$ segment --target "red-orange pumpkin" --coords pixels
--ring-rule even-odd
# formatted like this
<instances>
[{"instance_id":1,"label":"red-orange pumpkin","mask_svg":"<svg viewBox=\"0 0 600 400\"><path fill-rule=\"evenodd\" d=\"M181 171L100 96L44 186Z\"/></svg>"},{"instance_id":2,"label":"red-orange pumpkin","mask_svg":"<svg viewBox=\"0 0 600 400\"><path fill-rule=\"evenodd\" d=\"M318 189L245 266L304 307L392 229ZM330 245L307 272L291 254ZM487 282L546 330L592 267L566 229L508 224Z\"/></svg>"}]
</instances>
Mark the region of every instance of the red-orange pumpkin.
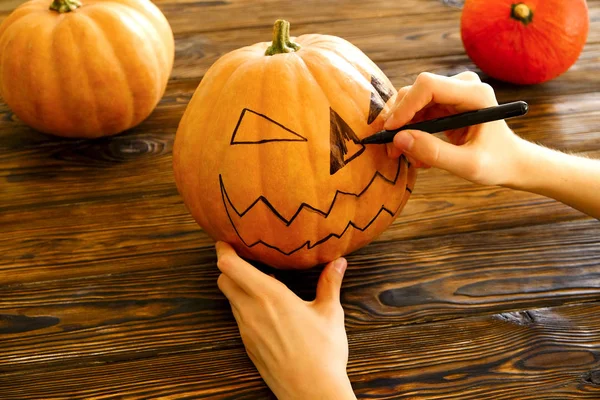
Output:
<instances>
[{"instance_id":1,"label":"red-orange pumpkin","mask_svg":"<svg viewBox=\"0 0 600 400\"><path fill-rule=\"evenodd\" d=\"M19 7L0 25L0 95L16 115L28 125L39 131L60 136L90 138L116 134L137 125L151 113L163 94L172 68L174 56L174 43L172 31L163 14L148 0L83 0L83 5L77 0L55 0L52 4L47 0L30 0Z\"/></svg>"},{"instance_id":2,"label":"red-orange pumpkin","mask_svg":"<svg viewBox=\"0 0 600 400\"><path fill-rule=\"evenodd\" d=\"M485 0L465 0L461 21L461 36L467 54L482 71L496 79L518 84L537 84L553 79L568 70L577 60L586 42L589 26L587 5L585 0Z\"/></svg>"},{"instance_id":3,"label":"red-orange pumpkin","mask_svg":"<svg viewBox=\"0 0 600 400\"><path fill-rule=\"evenodd\" d=\"M360 139L382 129L385 115L396 93L388 79L364 53L340 37L312 34L304 35L292 40L289 36L289 24L279 20L275 25L273 42L260 43L239 49L224 56L209 69L188 105L177 132L174 147L174 169L177 186L189 210L201 227L215 239L228 241L244 256L280 268L305 268L329 261L365 245L389 226L405 205L416 179L415 171L405 159L388 159L384 145L361 146Z\"/></svg>"}]
</instances>

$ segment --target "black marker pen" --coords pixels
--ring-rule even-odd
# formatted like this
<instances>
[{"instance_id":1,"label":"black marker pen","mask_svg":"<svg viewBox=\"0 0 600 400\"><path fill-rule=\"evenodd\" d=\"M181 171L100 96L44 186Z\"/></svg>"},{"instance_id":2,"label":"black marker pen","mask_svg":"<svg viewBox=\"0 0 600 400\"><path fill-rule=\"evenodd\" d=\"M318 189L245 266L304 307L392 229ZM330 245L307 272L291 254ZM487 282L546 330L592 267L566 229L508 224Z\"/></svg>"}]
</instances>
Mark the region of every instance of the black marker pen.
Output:
<instances>
[{"instance_id":1,"label":"black marker pen","mask_svg":"<svg viewBox=\"0 0 600 400\"><path fill-rule=\"evenodd\" d=\"M396 133L403 130L418 130L430 133L436 133L480 124L493 121L506 119L524 115L528 112L528 105L524 100L505 104L449 116L407 125L394 130L387 130L381 131L361 140L361 144L382 144L392 142Z\"/></svg>"}]
</instances>

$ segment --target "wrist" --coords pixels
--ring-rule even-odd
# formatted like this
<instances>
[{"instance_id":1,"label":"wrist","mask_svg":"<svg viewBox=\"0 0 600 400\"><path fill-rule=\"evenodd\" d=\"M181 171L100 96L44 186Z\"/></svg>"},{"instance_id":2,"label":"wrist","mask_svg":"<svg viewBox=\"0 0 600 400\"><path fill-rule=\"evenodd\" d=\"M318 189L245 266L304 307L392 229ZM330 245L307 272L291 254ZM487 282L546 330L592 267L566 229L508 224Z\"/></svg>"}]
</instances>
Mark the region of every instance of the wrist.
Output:
<instances>
[{"instance_id":1,"label":"wrist","mask_svg":"<svg viewBox=\"0 0 600 400\"><path fill-rule=\"evenodd\" d=\"M311 394L310 399L327 400L356 400L356 398L349 379L347 375L335 380L327 380L319 387L315 387L315 390ZM308 398L307 396L302 398Z\"/></svg>"},{"instance_id":2,"label":"wrist","mask_svg":"<svg viewBox=\"0 0 600 400\"><path fill-rule=\"evenodd\" d=\"M551 197L557 186L568 180L574 174L571 170L572 164L570 155L538 145L520 138L518 161L516 163L517 174L511 184L506 186L516 189Z\"/></svg>"},{"instance_id":3,"label":"wrist","mask_svg":"<svg viewBox=\"0 0 600 400\"><path fill-rule=\"evenodd\" d=\"M281 390L274 390L274 394L277 396L278 400L302 400L306 399L325 400L357 400L347 375L337 378L323 378L316 380L303 381L297 385L293 385L279 388Z\"/></svg>"},{"instance_id":4,"label":"wrist","mask_svg":"<svg viewBox=\"0 0 600 400\"><path fill-rule=\"evenodd\" d=\"M541 179L548 171L548 159L547 154L544 154L547 149L519 137L517 137L515 148L514 157L511 161L513 163L511 176L507 182L502 185L513 189L534 192L542 184Z\"/></svg>"}]
</instances>

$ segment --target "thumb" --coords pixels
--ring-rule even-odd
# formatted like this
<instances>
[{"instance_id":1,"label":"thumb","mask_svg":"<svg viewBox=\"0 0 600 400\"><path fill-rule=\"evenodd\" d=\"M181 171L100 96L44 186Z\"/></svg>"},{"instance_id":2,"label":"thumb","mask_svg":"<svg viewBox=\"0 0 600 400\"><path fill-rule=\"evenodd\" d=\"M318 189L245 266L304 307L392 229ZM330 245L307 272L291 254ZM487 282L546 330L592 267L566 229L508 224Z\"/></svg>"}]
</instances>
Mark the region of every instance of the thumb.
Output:
<instances>
[{"instance_id":1,"label":"thumb","mask_svg":"<svg viewBox=\"0 0 600 400\"><path fill-rule=\"evenodd\" d=\"M420 131L407 130L398 132L394 138L393 144L396 149L410 157L430 166L446 170L461 177L465 177L469 175L472 170L473 158L469 153L469 149L464 146L457 146L447 142L426 132Z\"/></svg>"},{"instance_id":2,"label":"thumb","mask_svg":"<svg viewBox=\"0 0 600 400\"><path fill-rule=\"evenodd\" d=\"M338 258L338 259L330 263L325 267L320 276L317 287L317 291L316 302L321 303L329 303L334 302L339 305L340 299L340 292L342 281L347 265L347 261L343 258Z\"/></svg>"}]
</instances>

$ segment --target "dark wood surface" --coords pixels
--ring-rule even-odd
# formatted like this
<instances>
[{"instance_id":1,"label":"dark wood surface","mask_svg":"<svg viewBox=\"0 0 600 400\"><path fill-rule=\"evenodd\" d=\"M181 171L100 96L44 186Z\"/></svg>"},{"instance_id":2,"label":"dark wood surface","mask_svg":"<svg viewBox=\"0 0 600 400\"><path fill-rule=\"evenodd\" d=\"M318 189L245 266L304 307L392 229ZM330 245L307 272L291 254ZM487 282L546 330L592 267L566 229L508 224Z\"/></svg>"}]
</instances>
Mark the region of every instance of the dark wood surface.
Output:
<instances>
[{"instance_id":1,"label":"dark wood surface","mask_svg":"<svg viewBox=\"0 0 600 400\"><path fill-rule=\"evenodd\" d=\"M461 47L458 12L434 0L375 1L232 1L156 0L172 25L176 39L176 60L170 84L158 108L142 125L121 136L93 141L56 139L26 128L0 101L0 399L260 399L272 397L246 356L227 302L216 287L217 272L212 242L188 215L174 186L171 152L174 134L187 102L209 66L221 55L240 46L270 39L272 21L281 16L291 21L293 34L324 33L345 37L367 53L398 87L412 82L421 70L447 75L475 69ZM438 170L421 171L413 195L401 217L374 243L348 257L350 264L342 295L350 346L349 374L359 399L600 399L600 223L555 201L528 193L474 185ZM589 0L591 28L584 54L568 74L541 86L517 87L489 80L501 101L526 100L532 105L529 115L509 123L521 137L563 150L600 158L600 0ZM276 272L277 276L305 299L312 298L319 269L303 272ZM0 1L0 21L21 1Z\"/></svg>"}]
</instances>

